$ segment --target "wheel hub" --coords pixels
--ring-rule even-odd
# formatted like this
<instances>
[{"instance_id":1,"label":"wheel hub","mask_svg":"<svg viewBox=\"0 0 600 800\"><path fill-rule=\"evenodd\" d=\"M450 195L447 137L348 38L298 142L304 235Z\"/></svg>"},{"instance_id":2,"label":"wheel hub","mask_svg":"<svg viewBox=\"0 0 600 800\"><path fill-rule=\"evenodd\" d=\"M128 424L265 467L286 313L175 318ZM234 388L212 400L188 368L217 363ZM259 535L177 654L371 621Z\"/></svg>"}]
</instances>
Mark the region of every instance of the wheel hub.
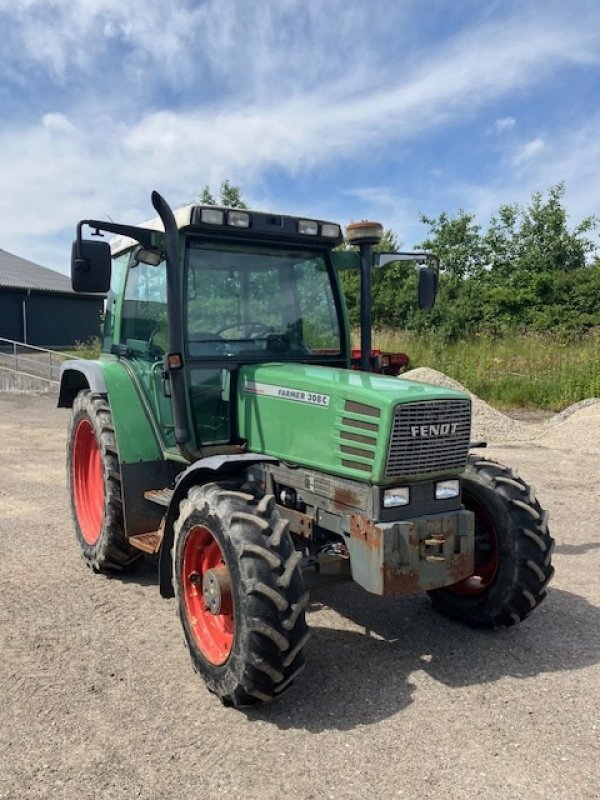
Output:
<instances>
[{"instance_id":1,"label":"wheel hub","mask_svg":"<svg viewBox=\"0 0 600 800\"><path fill-rule=\"evenodd\" d=\"M208 570L204 573L202 587L204 601L206 609L213 615L227 614L231 613L231 588L229 571L225 566L212 568Z\"/></svg>"},{"instance_id":2,"label":"wheel hub","mask_svg":"<svg viewBox=\"0 0 600 800\"><path fill-rule=\"evenodd\" d=\"M181 574L187 620L190 632L195 644L210 663L217 666L224 664L230 656L233 645L235 633L231 580L223 552L211 529L198 523L191 528L185 540L181 569Z\"/></svg>"}]
</instances>

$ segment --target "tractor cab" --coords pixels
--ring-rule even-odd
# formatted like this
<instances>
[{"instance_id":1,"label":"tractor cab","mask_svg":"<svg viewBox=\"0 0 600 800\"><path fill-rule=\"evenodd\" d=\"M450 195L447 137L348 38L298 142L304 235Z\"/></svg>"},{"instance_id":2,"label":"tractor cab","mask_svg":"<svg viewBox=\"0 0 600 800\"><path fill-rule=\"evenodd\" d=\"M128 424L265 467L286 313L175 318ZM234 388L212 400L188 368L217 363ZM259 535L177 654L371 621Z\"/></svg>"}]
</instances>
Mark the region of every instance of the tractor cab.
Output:
<instances>
[{"instance_id":1,"label":"tractor cab","mask_svg":"<svg viewBox=\"0 0 600 800\"><path fill-rule=\"evenodd\" d=\"M342 240L339 224L205 207L191 207L176 212L179 257L170 274L163 235L153 231L144 248L129 236L117 236L111 243L111 285L108 293L102 352L128 360L158 421L166 448L177 446L172 402L171 372L182 370L185 414L189 421L190 449L241 444L235 422L234 399L241 365L269 362L297 362L345 367L349 360L347 323L331 251ZM175 297L181 313L169 316L169 280L174 286ZM181 343L180 353L169 350L169 335ZM145 223L151 230L159 221Z\"/></svg>"},{"instance_id":2,"label":"tractor cab","mask_svg":"<svg viewBox=\"0 0 600 800\"><path fill-rule=\"evenodd\" d=\"M73 251L73 287L93 291L109 288L102 344L102 353L126 360L135 375L160 430L165 452L182 450L188 461L223 448L243 448L236 419L235 399L241 366L271 362L300 363L343 368L351 367L394 374L406 362L371 350L368 281L373 258L370 249L383 232L377 223L356 223L347 230L351 241L354 237L361 250L335 250L344 241L340 226L333 222L207 206L187 206L173 213L157 194L155 202L159 217L135 227L90 220L81 221ZM350 268L363 269L362 350L350 350L350 333L338 272ZM110 244L83 237L83 225L93 229L92 237L108 231L118 234ZM433 259L429 254L393 254L397 257ZM422 268L422 278L434 280L435 270ZM430 287L431 303L436 290Z\"/></svg>"}]
</instances>

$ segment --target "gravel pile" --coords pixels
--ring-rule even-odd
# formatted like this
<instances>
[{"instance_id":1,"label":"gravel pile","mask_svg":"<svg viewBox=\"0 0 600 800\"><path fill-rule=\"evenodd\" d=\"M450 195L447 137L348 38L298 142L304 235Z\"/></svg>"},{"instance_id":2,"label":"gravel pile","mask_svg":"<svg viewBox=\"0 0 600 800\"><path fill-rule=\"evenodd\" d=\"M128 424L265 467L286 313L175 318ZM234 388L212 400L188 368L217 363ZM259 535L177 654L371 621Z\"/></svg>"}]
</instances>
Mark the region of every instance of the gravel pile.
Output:
<instances>
[{"instance_id":1,"label":"gravel pile","mask_svg":"<svg viewBox=\"0 0 600 800\"><path fill-rule=\"evenodd\" d=\"M593 398L588 398L573 404L551 418L547 420L546 425L551 427L558 424L562 424L569 417L583 409L593 406L600 406L600 397L595 397Z\"/></svg>"},{"instance_id":2,"label":"gravel pile","mask_svg":"<svg viewBox=\"0 0 600 800\"><path fill-rule=\"evenodd\" d=\"M570 407L544 424L542 434L539 440L539 444L556 449L600 454L600 398L593 398L577 404L578 408ZM596 470L600 474L600 467Z\"/></svg>"},{"instance_id":3,"label":"gravel pile","mask_svg":"<svg viewBox=\"0 0 600 800\"><path fill-rule=\"evenodd\" d=\"M473 417L472 440L483 439L493 444L529 442L534 440L540 445L559 448L577 449L588 452L600 452L600 398L590 398L574 404L555 416L541 423L524 423L508 416L497 410L482 400L457 381L434 369L422 367L404 373L401 378L459 390L465 392L471 397L473 405Z\"/></svg>"}]
</instances>

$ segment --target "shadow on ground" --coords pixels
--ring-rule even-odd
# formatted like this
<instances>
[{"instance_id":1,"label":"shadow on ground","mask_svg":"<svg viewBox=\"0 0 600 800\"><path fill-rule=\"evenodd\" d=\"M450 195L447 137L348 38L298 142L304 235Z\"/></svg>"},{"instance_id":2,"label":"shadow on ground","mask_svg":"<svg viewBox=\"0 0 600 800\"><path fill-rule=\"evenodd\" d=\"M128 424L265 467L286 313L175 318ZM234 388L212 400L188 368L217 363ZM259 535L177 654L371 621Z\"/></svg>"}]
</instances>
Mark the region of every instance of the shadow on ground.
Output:
<instances>
[{"instance_id":1,"label":"shadow on ground","mask_svg":"<svg viewBox=\"0 0 600 800\"><path fill-rule=\"evenodd\" d=\"M546 600L529 619L515 627L490 631L473 630L435 613L425 595L403 598L381 598L368 594L354 584L346 583L312 589L308 618L313 634L307 648L307 666L290 692L272 704L245 710L249 720L261 719L283 729L304 729L314 732L329 730L348 730L389 718L410 705L415 688L410 676L421 671L448 688L490 684L507 677L524 679L553 672L579 670L600 661L600 609L578 595L558 589L550 589ZM157 556L147 557L134 572L117 577L122 583L156 587L158 603ZM321 610L336 624L336 613L349 622L353 629L320 626ZM564 554L577 555L595 547L593 543L584 545L563 545Z\"/></svg>"},{"instance_id":2,"label":"shadow on ground","mask_svg":"<svg viewBox=\"0 0 600 800\"><path fill-rule=\"evenodd\" d=\"M245 711L250 720L261 719L284 729L297 728L317 732L331 729L348 730L389 718L410 705L414 689L409 676L422 670L433 679L450 688L493 683L505 677L528 678L550 672L577 670L600 661L600 610L577 595L560 590L550 590L546 601L529 620L513 628L494 631L475 631L448 620L432 611L425 597L385 600L367 595L356 587L336 588L314 594L315 601L327 599L327 605L363 629L352 631L313 626L313 636L307 652L308 664L293 690L275 704Z\"/></svg>"},{"instance_id":3,"label":"shadow on ground","mask_svg":"<svg viewBox=\"0 0 600 800\"><path fill-rule=\"evenodd\" d=\"M600 548L600 542L590 542L573 545L574 544L560 544L555 547L555 553L561 555L584 555L591 551Z\"/></svg>"}]
</instances>

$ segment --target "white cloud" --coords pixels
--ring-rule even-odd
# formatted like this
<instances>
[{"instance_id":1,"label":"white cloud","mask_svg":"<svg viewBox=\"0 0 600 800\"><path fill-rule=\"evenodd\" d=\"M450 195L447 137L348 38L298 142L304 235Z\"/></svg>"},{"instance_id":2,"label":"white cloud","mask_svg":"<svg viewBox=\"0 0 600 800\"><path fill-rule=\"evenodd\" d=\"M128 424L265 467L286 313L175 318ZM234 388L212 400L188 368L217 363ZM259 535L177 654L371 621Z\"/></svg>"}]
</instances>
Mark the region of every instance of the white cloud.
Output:
<instances>
[{"instance_id":1,"label":"white cloud","mask_svg":"<svg viewBox=\"0 0 600 800\"><path fill-rule=\"evenodd\" d=\"M402 60L362 44L356 34L370 23L368 9L337 0L327 4L327 12L314 0L275 3L252 1L226 4L212 0L200 6L154 0L56 1L45 17L42 0L26 0L18 4L0 0L0 14L10 15L15 25L4 59L27 58L51 70L57 81L68 81L76 69L95 91L69 106L59 104L30 123L4 123L0 130L0 246L26 255L34 237L51 237L70 229L81 216L107 216L132 222L148 217L150 189L157 188L174 204L193 198L205 183L217 185L227 177L250 192L271 167L296 175L310 168L378 156L389 144L397 148L437 127L476 113L487 103L533 86L565 64L590 63L598 54L597 27L526 13L467 29L448 42L421 52L408 46ZM132 86L149 84L167 77L173 90L197 85L177 110L143 106ZM114 86L94 74L107 41L117 45L125 63ZM395 194L367 186L360 199L405 218L407 208ZM394 2L373 27L379 37L403 14ZM209 103L202 93L209 73L229 90ZM533 139L514 160L525 168L539 149ZM353 44L344 48L331 48L331 16L337 18L336 38ZM305 23L301 32L291 24L282 26L282 14L288 23L296 17ZM508 131L512 116L497 120Z\"/></svg>"},{"instance_id":2,"label":"white cloud","mask_svg":"<svg viewBox=\"0 0 600 800\"><path fill-rule=\"evenodd\" d=\"M62 113L54 112L56 113L49 113L42 116L41 123L43 128L58 133L73 134L77 131L74 126L68 118Z\"/></svg>"},{"instance_id":3,"label":"white cloud","mask_svg":"<svg viewBox=\"0 0 600 800\"><path fill-rule=\"evenodd\" d=\"M495 121L493 127L496 133L501 134L505 132L513 129L516 123L516 119L511 116L505 116L507 117L500 118Z\"/></svg>"},{"instance_id":4,"label":"white cloud","mask_svg":"<svg viewBox=\"0 0 600 800\"><path fill-rule=\"evenodd\" d=\"M521 146L515 155L513 160L516 165L519 165L539 155L545 148L545 143L543 139L538 137Z\"/></svg>"},{"instance_id":5,"label":"white cloud","mask_svg":"<svg viewBox=\"0 0 600 800\"><path fill-rule=\"evenodd\" d=\"M153 83L167 83L177 90L197 88L200 94L211 93L216 84L237 97L274 98L334 80L340 82L348 72L348 48L331 46L333 40L351 42L353 78L360 64L374 78L385 58L377 43L395 27L397 44L408 36L406 20L416 2L391 3L384 14L374 14L368 6L343 0L247 0L205 0L201 3L191 0L81 0L20 0L0 0L0 26L3 31L3 45L0 60L16 82L19 78L19 67L38 66L60 86L92 76L94 89L116 95L135 85L151 93ZM113 90L98 72L98 63L103 60L110 72L118 71L120 80Z\"/></svg>"}]
</instances>

